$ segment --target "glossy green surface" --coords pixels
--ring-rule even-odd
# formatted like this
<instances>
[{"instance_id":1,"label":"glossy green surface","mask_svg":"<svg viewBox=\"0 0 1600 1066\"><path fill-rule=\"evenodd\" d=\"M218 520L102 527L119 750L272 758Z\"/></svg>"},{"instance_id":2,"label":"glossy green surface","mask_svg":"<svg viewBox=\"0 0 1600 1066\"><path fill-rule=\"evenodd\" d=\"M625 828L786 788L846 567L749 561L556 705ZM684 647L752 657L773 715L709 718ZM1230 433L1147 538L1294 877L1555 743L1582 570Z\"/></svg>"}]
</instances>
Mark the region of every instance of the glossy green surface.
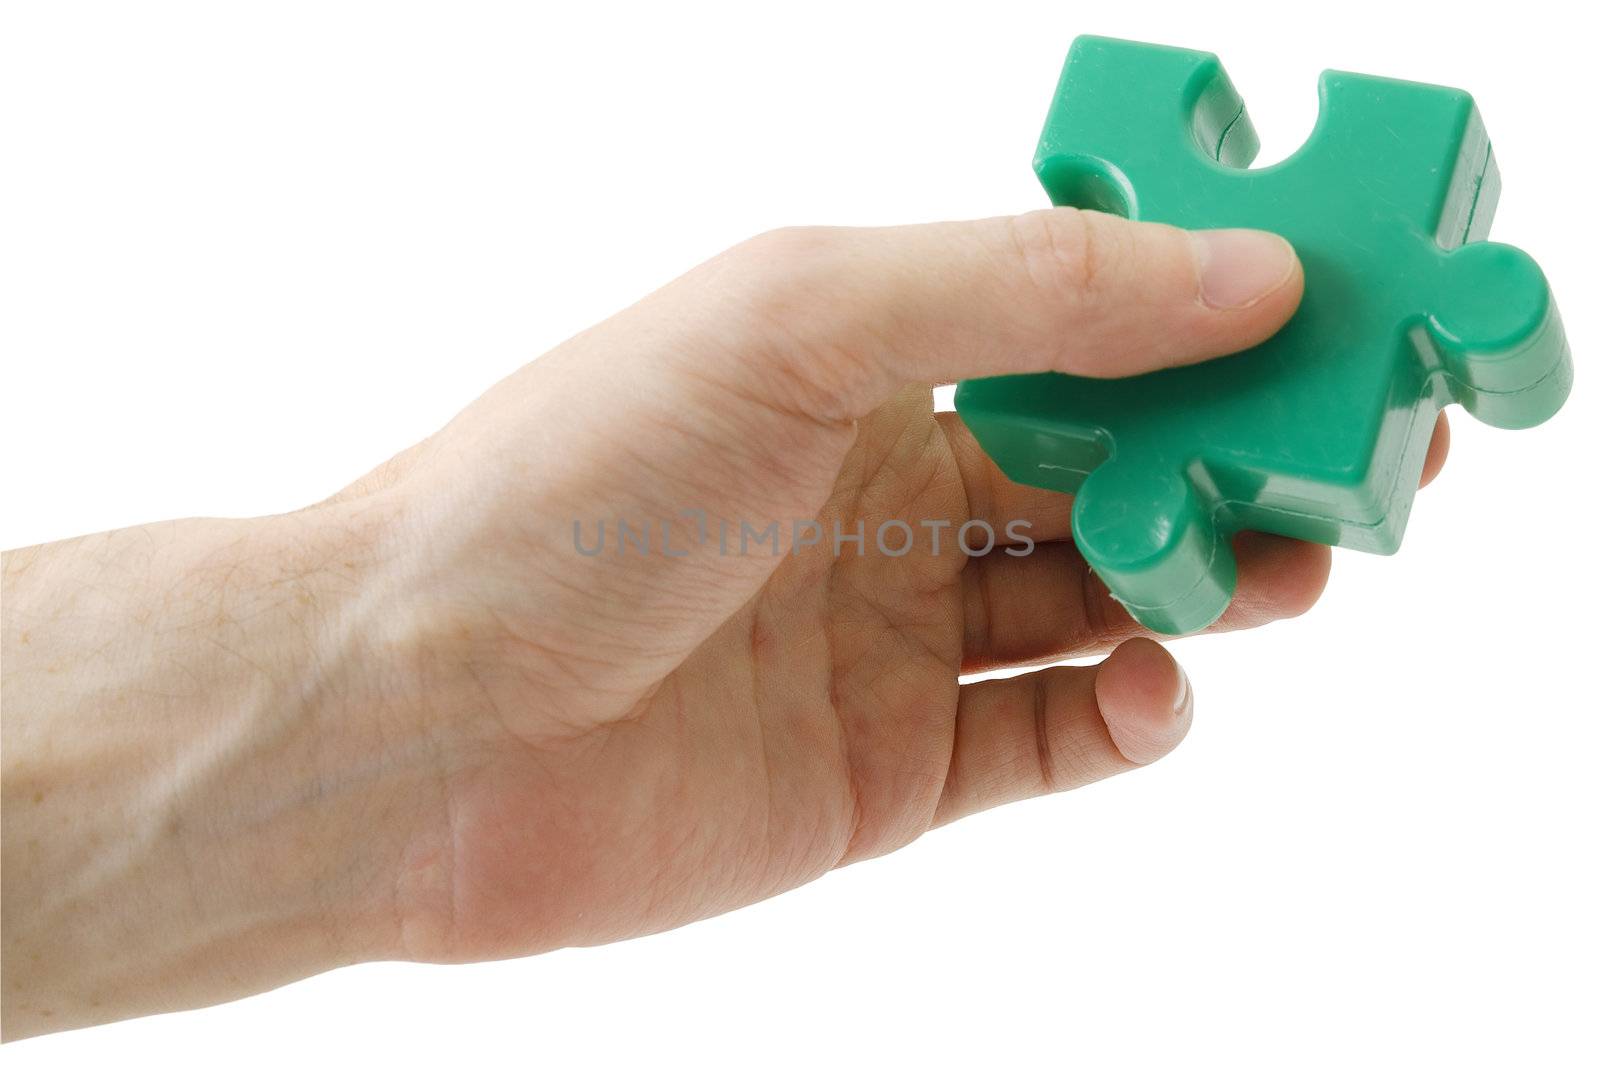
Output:
<instances>
[{"instance_id":1,"label":"glossy green surface","mask_svg":"<svg viewBox=\"0 0 1600 1066\"><path fill-rule=\"evenodd\" d=\"M1053 202L1194 228L1253 226L1281 233L1294 244L1306 269L1305 298L1293 320L1271 340L1241 355L1120 381L1045 374L968 380L957 389L956 407L988 454L1015 481L1075 494L1074 536L1087 561L1140 622L1165 634L1201 629L1223 613L1235 585L1232 533L1247 528L1386 554L1399 548L1437 410L1454 401L1492 425L1514 428L1541 423L1560 407L1570 389L1572 360L1541 269L1520 249L1484 242L1499 185L1486 133L1470 96L1458 90L1337 72L1321 76L1321 116L1304 146L1281 164L1246 170L1259 144L1240 100L1214 55L1085 36L1072 47L1033 164Z\"/></svg>"}]
</instances>

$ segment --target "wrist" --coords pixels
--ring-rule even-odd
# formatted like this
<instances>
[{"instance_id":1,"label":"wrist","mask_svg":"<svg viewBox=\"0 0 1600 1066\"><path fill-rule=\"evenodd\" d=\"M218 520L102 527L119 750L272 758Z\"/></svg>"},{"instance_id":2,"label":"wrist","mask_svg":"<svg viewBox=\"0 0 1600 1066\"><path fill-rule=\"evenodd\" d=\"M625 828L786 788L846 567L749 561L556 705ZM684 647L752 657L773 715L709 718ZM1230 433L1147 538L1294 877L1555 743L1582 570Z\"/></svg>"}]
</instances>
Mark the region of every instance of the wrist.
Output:
<instances>
[{"instance_id":1,"label":"wrist","mask_svg":"<svg viewBox=\"0 0 1600 1066\"><path fill-rule=\"evenodd\" d=\"M225 1000L348 962L394 954L392 887L414 802L404 802L429 764L386 663L381 524L330 508L250 521L190 520L108 534L9 554L5 574L4 850L7 863L4 902L5 1029L12 1036Z\"/></svg>"}]
</instances>

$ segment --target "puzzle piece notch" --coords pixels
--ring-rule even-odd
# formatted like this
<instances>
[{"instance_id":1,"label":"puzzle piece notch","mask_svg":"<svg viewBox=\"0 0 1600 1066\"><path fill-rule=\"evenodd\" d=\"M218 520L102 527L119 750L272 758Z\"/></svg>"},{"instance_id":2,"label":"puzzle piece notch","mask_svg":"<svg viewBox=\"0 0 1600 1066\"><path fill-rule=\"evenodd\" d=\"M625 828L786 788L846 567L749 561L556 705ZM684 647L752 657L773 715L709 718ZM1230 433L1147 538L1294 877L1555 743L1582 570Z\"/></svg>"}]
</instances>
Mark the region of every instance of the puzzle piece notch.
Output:
<instances>
[{"instance_id":1,"label":"puzzle piece notch","mask_svg":"<svg viewBox=\"0 0 1600 1066\"><path fill-rule=\"evenodd\" d=\"M1571 363L1548 286L1534 262L1515 248L1481 243L1495 206L1499 180L1486 134L1470 97L1457 90L1328 71L1319 81L1322 109L1311 137L1297 153L1272 167L1245 171L1258 143L1241 100L1214 55L1084 37L1073 45L1034 165L1054 202L1195 227L1246 225L1284 232L1306 265L1307 297L1294 321L1272 342L1228 360L1114 383L1042 374L965 382L956 405L984 448L1013 480L1075 493L1074 533L1083 555L1141 623L1170 634L1202 628L1225 610L1235 582L1231 535L1244 527L1385 553L1399 546L1437 408L1456 401L1491 424L1520 428L1553 415L1571 386Z\"/></svg>"},{"instance_id":2,"label":"puzzle piece notch","mask_svg":"<svg viewBox=\"0 0 1600 1066\"><path fill-rule=\"evenodd\" d=\"M1249 197L1290 208L1295 197L1309 195L1337 205L1338 194L1355 192L1374 223L1386 218L1413 228L1423 222L1443 248L1485 235L1499 188L1487 134L1470 95L1458 89L1329 70L1318 78L1319 113L1313 129L1301 147L1279 163L1251 170L1260 143L1243 101L1215 54L1087 36L1073 43L1035 155L1034 169L1055 204L1111 211L1131 218L1165 222L1198 211L1228 211L1228 197L1206 196L1207 191L1236 186L1233 206L1249 213ZM1330 188L1323 178L1336 174L1349 183L1349 189ZM1083 195L1101 188L1107 195Z\"/></svg>"}]
</instances>

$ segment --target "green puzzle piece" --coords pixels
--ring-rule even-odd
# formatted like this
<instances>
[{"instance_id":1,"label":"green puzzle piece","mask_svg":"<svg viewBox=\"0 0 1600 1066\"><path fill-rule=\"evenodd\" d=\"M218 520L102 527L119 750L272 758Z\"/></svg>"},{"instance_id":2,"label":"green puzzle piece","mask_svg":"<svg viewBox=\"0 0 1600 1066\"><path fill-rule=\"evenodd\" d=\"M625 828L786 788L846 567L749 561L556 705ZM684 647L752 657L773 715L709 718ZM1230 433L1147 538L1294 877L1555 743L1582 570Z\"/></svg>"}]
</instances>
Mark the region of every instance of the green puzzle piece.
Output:
<instances>
[{"instance_id":1,"label":"green puzzle piece","mask_svg":"<svg viewBox=\"0 0 1600 1066\"><path fill-rule=\"evenodd\" d=\"M1292 241L1305 266L1305 297L1292 321L1272 339L1236 357L1126 379L1101 380L1049 373L965 381L956 392L956 408L984 449L1013 481L1075 494L1074 535L1083 556L1139 622L1160 633L1190 632L1216 620L1236 584L1231 535L1249 529L1386 554L1398 549L1438 410L1453 401L1491 425L1516 429L1537 424L1558 411L1571 387L1572 364L1555 305L1540 267L1518 248L1483 242L1499 189L1490 143L1470 96L1460 90L1329 71L1320 80L1321 113L1307 144L1282 163L1250 171L1258 143L1240 98L1212 54L1083 36L1073 43L1034 161L1052 202L1193 228L1250 227L1276 231Z\"/></svg>"}]
</instances>

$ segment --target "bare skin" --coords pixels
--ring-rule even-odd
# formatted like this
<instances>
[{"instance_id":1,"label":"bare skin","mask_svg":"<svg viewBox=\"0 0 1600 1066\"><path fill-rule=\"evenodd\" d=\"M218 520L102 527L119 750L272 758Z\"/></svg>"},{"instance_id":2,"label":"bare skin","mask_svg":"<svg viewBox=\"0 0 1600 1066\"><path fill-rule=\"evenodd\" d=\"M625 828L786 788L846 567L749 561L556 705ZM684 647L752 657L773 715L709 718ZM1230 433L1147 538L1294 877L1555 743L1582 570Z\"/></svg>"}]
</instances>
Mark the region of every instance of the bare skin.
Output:
<instances>
[{"instance_id":1,"label":"bare skin","mask_svg":"<svg viewBox=\"0 0 1600 1066\"><path fill-rule=\"evenodd\" d=\"M462 962L635 937L733 909L906 844L930 828L988 807L1085 784L1159 759L1187 732L1194 698L1177 663L1112 601L1071 546L1070 499L1008 483L952 417L932 412L930 382L1050 369L1111 377L1225 355L1268 337L1297 306L1301 272L1284 242L1257 233L1198 238L1177 230L1062 209L1003 219L893 229L777 231L735 248L503 380L442 430L329 500L291 514L248 520L186 519L8 552L3 584L3 1027L8 1038L225 1001L349 962L385 958ZM1328 577L1327 549L1265 536L1243 536L1237 601L1216 628L1244 629L1309 609ZM868 529L867 545L722 553L686 510L749 523ZM580 554L573 535L619 519L668 527L670 551ZM970 519L1025 523L1033 552L972 557L954 548L954 530ZM1105 660L961 686L963 673L1107 652ZM876 551L869 532L894 517L923 532L903 556ZM1441 421L1424 479L1444 461ZM922 522L948 523L936 553Z\"/></svg>"}]
</instances>

